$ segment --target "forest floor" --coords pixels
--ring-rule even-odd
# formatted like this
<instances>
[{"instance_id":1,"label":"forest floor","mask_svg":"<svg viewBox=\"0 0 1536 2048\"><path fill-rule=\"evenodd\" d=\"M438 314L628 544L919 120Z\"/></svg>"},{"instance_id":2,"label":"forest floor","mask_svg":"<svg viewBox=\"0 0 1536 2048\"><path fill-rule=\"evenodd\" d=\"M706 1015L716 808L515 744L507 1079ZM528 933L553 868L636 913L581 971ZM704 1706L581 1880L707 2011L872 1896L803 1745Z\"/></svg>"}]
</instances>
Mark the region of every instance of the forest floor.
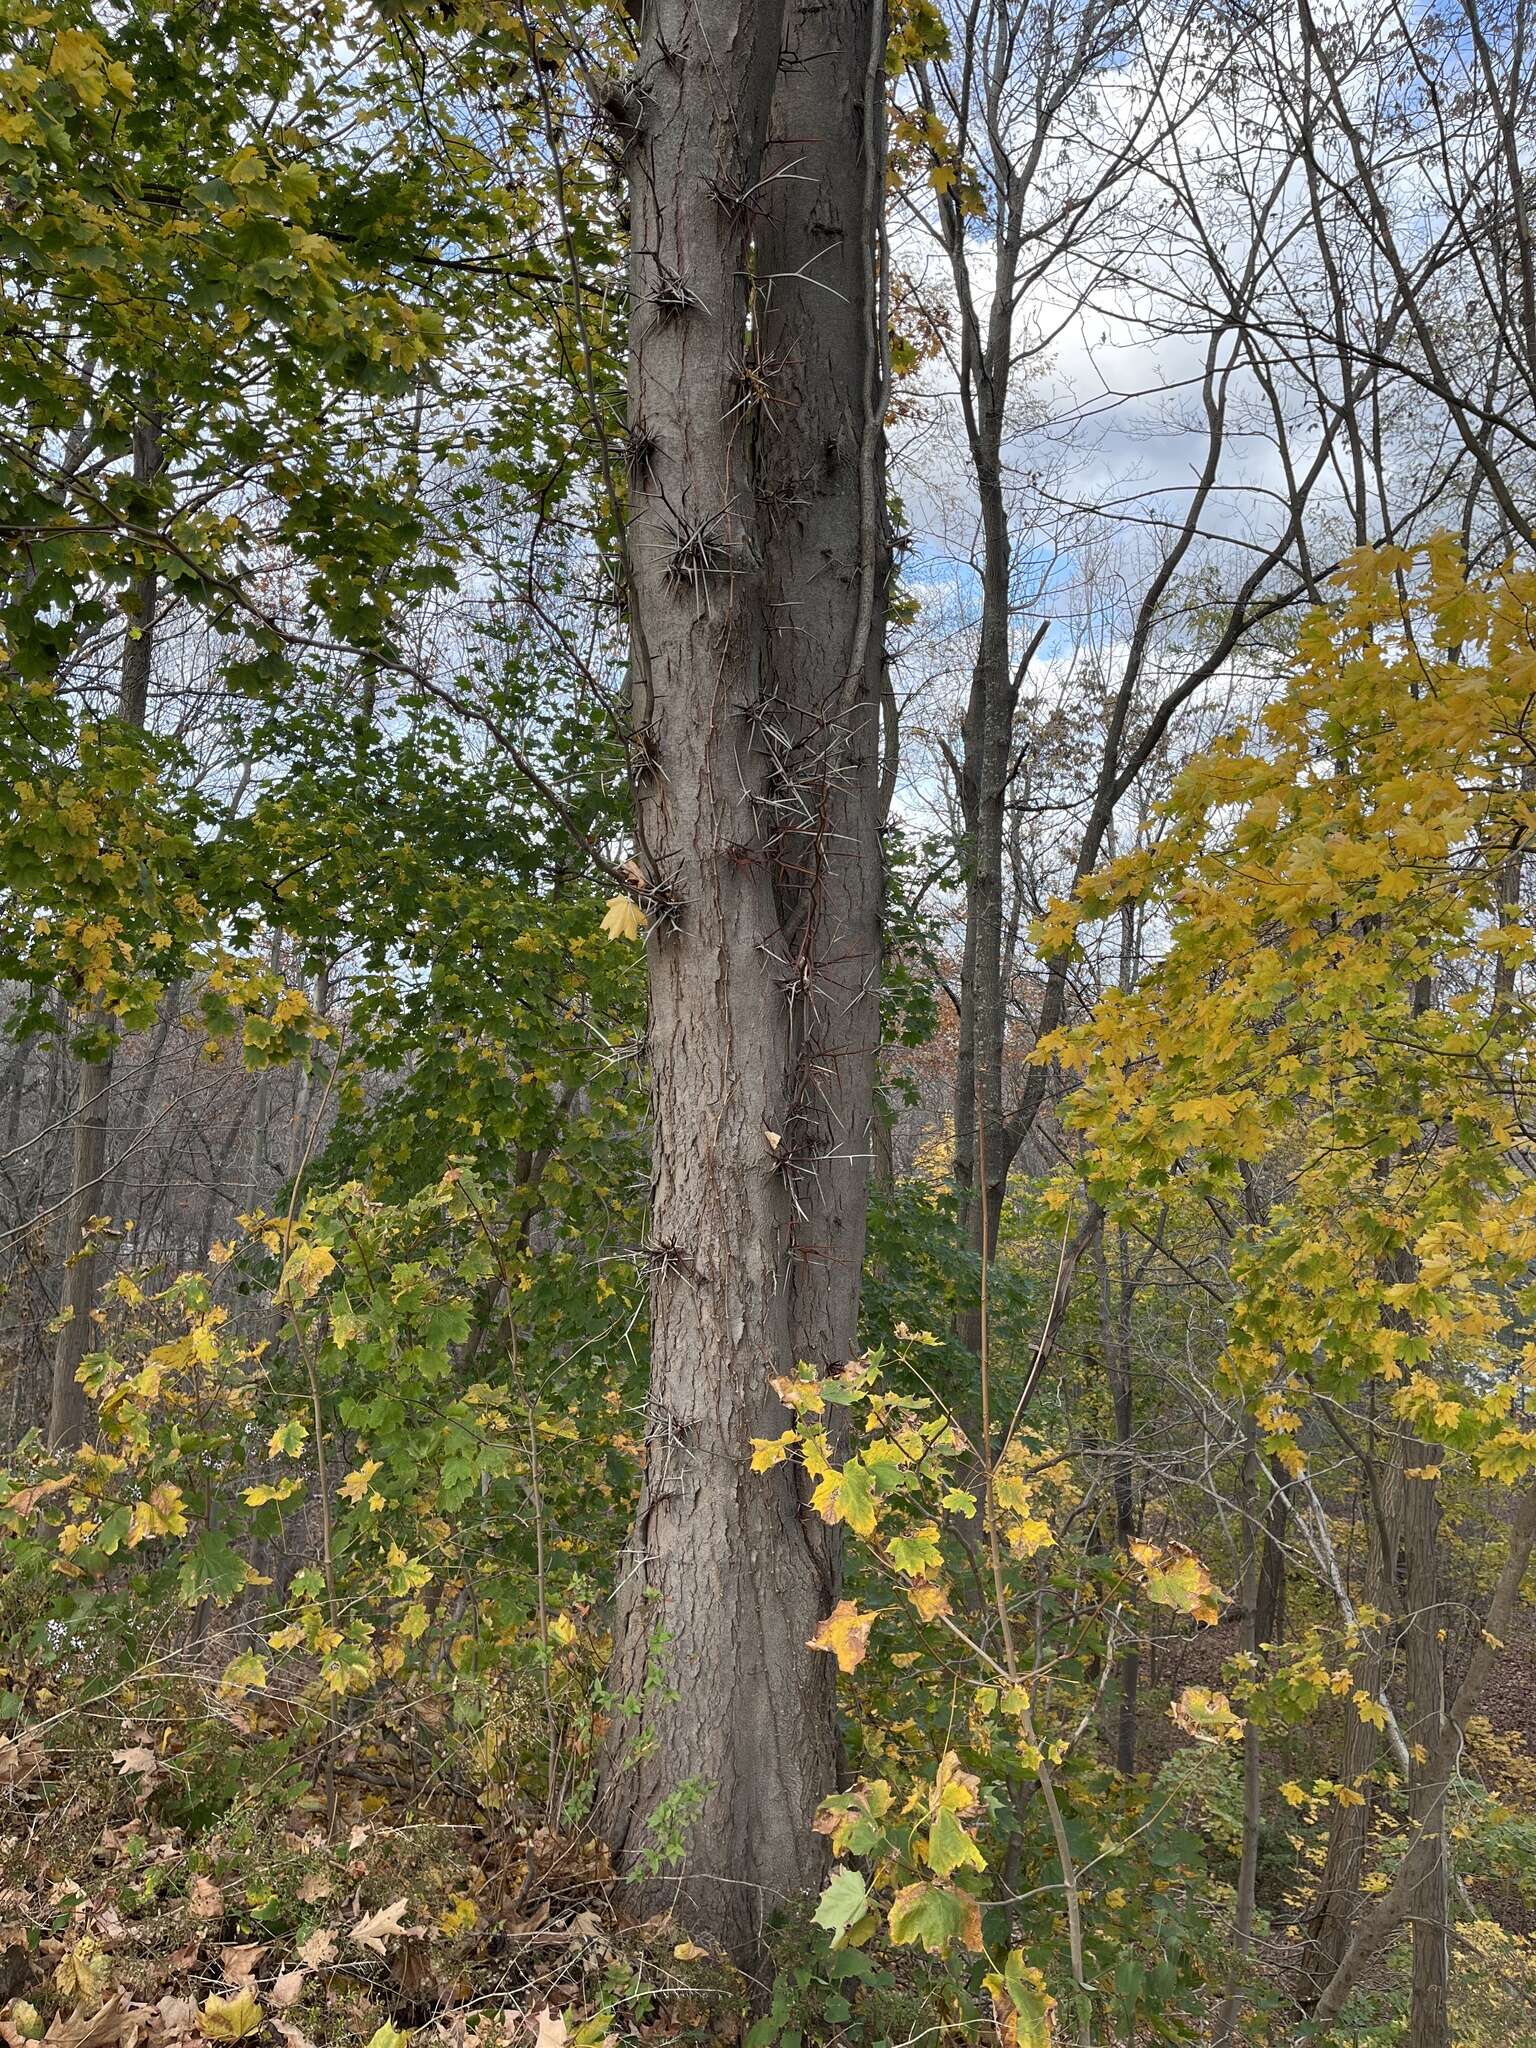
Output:
<instances>
[{"instance_id":1,"label":"forest floor","mask_svg":"<svg viewBox=\"0 0 1536 2048\"><path fill-rule=\"evenodd\" d=\"M407 2036L460 2048L595 2048L608 2041L738 2040L749 2004L744 1981L664 1919L621 1926L603 1851L590 1835L523 1823L449 1781L413 1774L404 1744L376 1733L351 1740L315 1771L275 1712L220 1707L210 1693L200 1716L158 1725L48 1714L48 1700L34 1700L23 1732L0 1736L0 2032L5 2048L161 2048L262 2039L294 2048L350 2043L402 2048Z\"/></svg>"}]
</instances>

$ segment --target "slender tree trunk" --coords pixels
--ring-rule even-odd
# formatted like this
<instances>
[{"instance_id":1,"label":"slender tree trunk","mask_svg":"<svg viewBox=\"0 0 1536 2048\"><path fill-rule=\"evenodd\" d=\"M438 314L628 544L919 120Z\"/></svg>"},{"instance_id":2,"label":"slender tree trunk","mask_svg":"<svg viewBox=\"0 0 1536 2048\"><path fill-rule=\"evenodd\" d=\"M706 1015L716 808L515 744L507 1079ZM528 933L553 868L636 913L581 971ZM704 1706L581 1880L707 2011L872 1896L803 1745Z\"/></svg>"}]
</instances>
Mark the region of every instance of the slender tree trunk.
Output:
<instances>
[{"instance_id":1,"label":"slender tree trunk","mask_svg":"<svg viewBox=\"0 0 1536 2048\"><path fill-rule=\"evenodd\" d=\"M78 1063L71 1144L70 1193L62 1239L60 1309L65 1318L56 1336L47 1439L54 1449L71 1450L83 1440L87 1399L76 1375L91 1346L91 1315L100 1282L100 1256L89 1224L105 1197L113 1060L110 1048L103 1060ZM120 669L118 716L124 725L142 729L146 721L158 590L157 564L152 554L134 584L134 599ZM146 409L136 422L133 440L133 482L147 487L158 474L162 460L158 419ZM114 1022L99 1008L90 1021L116 1031Z\"/></svg>"},{"instance_id":2,"label":"slender tree trunk","mask_svg":"<svg viewBox=\"0 0 1536 2048\"><path fill-rule=\"evenodd\" d=\"M757 256L766 283L753 371L768 387L750 417L764 529L769 697L793 716L796 746L783 760L764 732L781 799L815 811L807 829L791 831L776 866L784 938L797 938L789 963L789 1149L811 1154L815 1170L794 1180L790 1316L795 1359L836 1370L855 1355L873 1136L881 956L880 705L889 560L883 451L883 322L877 226L883 206L883 4L863 0L829 9L818 0L790 0ZM814 259L814 286L798 273Z\"/></svg>"},{"instance_id":3,"label":"slender tree trunk","mask_svg":"<svg viewBox=\"0 0 1536 2048\"><path fill-rule=\"evenodd\" d=\"M1408 1904L1412 1927L1412 1995L1406 2048L1449 2048L1449 1852L1445 1795L1450 1763L1444 1747L1444 1654L1440 1628L1439 1541L1439 1485L1431 1478L1412 1476L1412 1471L1437 1472L1443 1454L1438 1447L1418 1442L1410 1446L1415 1462L1402 1481L1402 1571L1406 1606L1403 1733L1410 1749L1409 1813L1411 1826L1424 1832L1431 1844L1425 1871Z\"/></svg>"},{"instance_id":4,"label":"slender tree trunk","mask_svg":"<svg viewBox=\"0 0 1536 2048\"><path fill-rule=\"evenodd\" d=\"M1004 850L1006 801L1016 701L1011 678L1009 619L1011 547L1001 475L1001 423L984 394L973 451L982 516L982 613L977 654L962 735L967 888L965 953L961 980L962 1036L970 1055L957 1068L955 1121L957 1137L957 1175L973 1248L995 1258L1007 1181L1017 1147L1010 1138L1003 1115L1008 962L1004 958ZM971 1306L960 1314L957 1333L970 1350L980 1351L979 1310ZM975 1125L982 1124L987 1171L984 1186L977 1185Z\"/></svg>"},{"instance_id":5,"label":"slender tree trunk","mask_svg":"<svg viewBox=\"0 0 1536 2048\"><path fill-rule=\"evenodd\" d=\"M1251 1535L1244 1595L1250 1610L1250 1649L1259 1668L1266 1662L1283 1624L1285 1577L1284 1537L1289 1517L1289 1486L1284 1469L1273 1459L1269 1466L1270 1494L1260 1519L1255 1501L1257 1468L1256 1430L1251 1423L1243 1491L1248 1507ZM1242 1840L1234 1922L1233 1957L1225 1996L1213 2037L1218 2046L1234 2041L1241 2000L1241 1976L1252 1950L1257 1907L1258 1859L1262 1818L1262 1742L1251 1717L1243 1729L1244 1790Z\"/></svg>"},{"instance_id":6,"label":"slender tree trunk","mask_svg":"<svg viewBox=\"0 0 1536 2048\"><path fill-rule=\"evenodd\" d=\"M614 1698L599 1807L619 1864L644 1906L667 1904L750 1966L773 1906L820 1876L823 1844L809 1824L837 1771L832 1658L807 1646L832 1600L836 1560L791 1466L751 1473L751 1439L782 1431L787 1413L772 1386L802 1351L836 1360L851 1347L863 1233L877 956L859 963L878 874L862 806L875 769L869 647L860 648L861 595L866 599L868 361L873 332L862 154L874 11L727 0L657 0L645 9L630 130L631 319L629 563L639 775L636 837L647 890L654 1149L650 1238L652 1356L643 1490L616 1606ZM776 380L800 380L799 406L780 406L785 432L820 436L787 497L771 454ZM784 164L769 161L770 111L787 38ZM813 311L796 303L826 264L842 281ZM804 360L777 365L775 334L800 335ZM793 198L772 188L793 178L811 185Z\"/></svg>"},{"instance_id":7,"label":"slender tree trunk","mask_svg":"<svg viewBox=\"0 0 1536 2048\"><path fill-rule=\"evenodd\" d=\"M1116 1544L1127 1551L1137 1532L1134 1466L1130 1447L1134 1434L1134 1420L1130 1322L1131 1294L1125 1271L1123 1233L1117 1233L1121 1272L1118 1290L1112 1281L1108 1247L1102 1232L1092 1247L1099 1294L1101 1343L1112 1408L1115 1450L1111 1465ZM1140 1645L1134 1638L1118 1655L1116 1663L1115 1709L1115 1748L1117 1768L1128 1777L1135 1769L1140 1661Z\"/></svg>"},{"instance_id":8,"label":"slender tree trunk","mask_svg":"<svg viewBox=\"0 0 1536 2048\"><path fill-rule=\"evenodd\" d=\"M83 1440L87 1410L86 1394L77 1377L80 1364L91 1348L92 1330L91 1314L97 1295L99 1258L90 1225L105 1194L113 1058L111 1054L99 1062L76 1061L76 1096L71 1128L70 1194L65 1223L60 1311L64 1318L55 1340L48 1432L49 1445L58 1450L72 1450Z\"/></svg>"},{"instance_id":9,"label":"slender tree trunk","mask_svg":"<svg viewBox=\"0 0 1536 2048\"><path fill-rule=\"evenodd\" d=\"M1297 1987L1304 2006L1310 2008L1334 1974L1348 1946L1359 1906L1364 1854L1374 1809L1374 1787L1371 1778L1379 1748L1379 1732L1348 1703L1338 1771L1338 1784L1360 1794L1363 1804L1336 1804L1331 1815L1325 1859L1308 1928L1308 1947ZM1381 1614L1389 1613L1394 1603L1391 1561L1395 1543L1390 1526L1385 1530L1379 1524L1394 1513L1395 1492L1383 1486L1382 1514L1371 1512L1367 1601ZM1387 1679L1386 1652L1381 1623L1370 1629L1364 1657L1356 1668L1357 1688L1379 1700Z\"/></svg>"}]
</instances>

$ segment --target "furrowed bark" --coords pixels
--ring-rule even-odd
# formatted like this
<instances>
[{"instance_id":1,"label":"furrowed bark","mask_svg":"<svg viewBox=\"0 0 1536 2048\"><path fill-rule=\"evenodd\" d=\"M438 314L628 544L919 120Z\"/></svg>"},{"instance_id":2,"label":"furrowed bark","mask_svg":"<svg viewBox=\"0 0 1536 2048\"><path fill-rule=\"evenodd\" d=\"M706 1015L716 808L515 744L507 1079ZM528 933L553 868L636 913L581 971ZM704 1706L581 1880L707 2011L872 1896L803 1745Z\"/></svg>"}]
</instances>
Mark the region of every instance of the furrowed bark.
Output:
<instances>
[{"instance_id":1,"label":"furrowed bark","mask_svg":"<svg viewBox=\"0 0 1536 2048\"><path fill-rule=\"evenodd\" d=\"M883 0L848 0L836 9L803 0L789 6L763 225L757 238L762 295L761 360L768 382L753 419L769 610L768 685L772 702L794 721L795 746L786 758L763 738L789 801L814 813L783 844L776 880L785 936L790 1085L788 1128L792 1204L791 1333L796 1359L836 1371L855 1354L873 1136L881 952L880 707L890 553L885 508L878 220L883 169Z\"/></svg>"},{"instance_id":2,"label":"furrowed bark","mask_svg":"<svg viewBox=\"0 0 1536 2048\"><path fill-rule=\"evenodd\" d=\"M641 1910L665 1905L751 1966L768 1912L821 1876L824 1844L809 1825L837 1773L832 1658L807 1646L834 1598L836 1555L789 1465L753 1474L751 1438L779 1434L788 1416L771 1383L803 1357L838 1364L855 1346L873 1076L879 868L874 832L880 603L860 644L868 565L867 352L875 344L863 212L866 86L874 10L726 0L661 0L644 11L631 144L630 591L636 653L637 835L648 912L654 1157L649 1247L652 1357L643 1491L616 1604L614 1694L599 1813Z\"/></svg>"}]
</instances>

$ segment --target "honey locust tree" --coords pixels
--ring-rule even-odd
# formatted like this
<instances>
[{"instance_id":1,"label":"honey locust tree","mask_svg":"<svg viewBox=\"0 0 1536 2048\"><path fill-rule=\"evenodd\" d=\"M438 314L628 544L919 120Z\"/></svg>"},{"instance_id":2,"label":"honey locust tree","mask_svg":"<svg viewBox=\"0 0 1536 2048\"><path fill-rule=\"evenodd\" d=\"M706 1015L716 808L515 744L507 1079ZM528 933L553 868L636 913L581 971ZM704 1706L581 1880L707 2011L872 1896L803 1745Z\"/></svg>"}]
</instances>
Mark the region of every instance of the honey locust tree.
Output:
<instances>
[{"instance_id":1,"label":"honey locust tree","mask_svg":"<svg viewBox=\"0 0 1536 2048\"><path fill-rule=\"evenodd\" d=\"M631 265L627 560L639 906L648 920L654 1166L648 1244L652 1346L643 1495L619 1586L614 1686L618 1698L602 1800L621 1868L643 1875L663 1850L680 1849L682 1915L750 1960L767 1912L819 1874L823 1844L809 1826L836 1770L832 1667L808 1643L836 1599L837 1554L789 1470L753 1475L750 1443L783 1427L776 1386L802 1358L833 1364L854 1353L878 1014L877 711L885 585L880 282L884 9L868 0L845 6L661 0L642 9L636 61L612 111L629 163Z\"/></svg>"}]
</instances>

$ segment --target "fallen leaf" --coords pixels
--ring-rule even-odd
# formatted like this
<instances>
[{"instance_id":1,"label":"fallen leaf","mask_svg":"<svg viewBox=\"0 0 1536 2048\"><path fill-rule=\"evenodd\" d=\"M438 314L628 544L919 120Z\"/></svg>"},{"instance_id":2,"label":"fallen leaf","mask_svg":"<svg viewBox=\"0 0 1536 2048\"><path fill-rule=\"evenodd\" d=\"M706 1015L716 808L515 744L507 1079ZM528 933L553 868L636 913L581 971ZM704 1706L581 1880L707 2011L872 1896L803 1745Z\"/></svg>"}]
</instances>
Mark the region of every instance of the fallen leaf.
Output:
<instances>
[{"instance_id":1,"label":"fallen leaf","mask_svg":"<svg viewBox=\"0 0 1536 2048\"><path fill-rule=\"evenodd\" d=\"M537 2031L534 2048L565 2048L568 2038L568 2027L564 2018L551 2013L546 2005L536 2017Z\"/></svg>"},{"instance_id":2,"label":"fallen leaf","mask_svg":"<svg viewBox=\"0 0 1536 2048\"><path fill-rule=\"evenodd\" d=\"M126 1994L117 1993L91 2015L82 2006L66 2018L57 2014L44 2039L47 2048L107 2048L107 2044L118 2042L123 2032L127 2002Z\"/></svg>"},{"instance_id":3,"label":"fallen leaf","mask_svg":"<svg viewBox=\"0 0 1536 2048\"><path fill-rule=\"evenodd\" d=\"M110 1964L96 1939L84 1934L68 1948L53 1972L55 1985L64 1996L92 2002L105 1994L110 1974Z\"/></svg>"},{"instance_id":4,"label":"fallen leaf","mask_svg":"<svg viewBox=\"0 0 1536 2048\"><path fill-rule=\"evenodd\" d=\"M299 1888L298 1897L302 1903L317 1903L331 1896L334 1890L334 1882L330 1875L322 1870L315 1870L306 1874Z\"/></svg>"},{"instance_id":5,"label":"fallen leaf","mask_svg":"<svg viewBox=\"0 0 1536 2048\"><path fill-rule=\"evenodd\" d=\"M263 2012L260 2004L250 1989L243 1989L232 1999L225 1999L217 1995L210 1996L200 2009L199 2018L203 2033L211 2042L236 2042L256 2032L263 2023Z\"/></svg>"},{"instance_id":6,"label":"fallen leaf","mask_svg":"<svg viewBox=\"0 0 1536 2048\"><path fill-rule=\"evenodd\" d=\"M297 2025L274 2016L270 2023L282 2038L287 2048L313 2048L313 2044Z\"/></svg>"},{"instance_id":7,"label":"fallen leaf","mask_svg":"<svg viewBox=\"0 0 1536 2048\"><path fill-rule=\"evenodd\" d=\"M674 1959L683 1962L692 1962L707 1959L708 1950L686 1939L675 1944L672 1952Z\"/></svg>"},{"instance_id":8,"label":"fallen leaf","mask_svg":"<svg viewBox=\"0 0 1536 2048\"><path fill-rule=\"evenodd\" d=\"M256 1967L271 1945L264 1942L225 1946L220 1951L222 1965L227 1979L239 1987L253 1987Z\"/></svg>"},{"instance_id":9,"label":"fallen leaf","mask_svg":"<svg viewBox=\"0 0 1536 2048\"><path fill-rule=\"evenodd\" d=\"M152 1777L159 1772L160 1760L153 1748L144 1743L112 1752L113 1761L118 1765L119 1774L126 1777L135 1776Z\"/></svg>"},{"instance_id":10,"label":"fallen leaf","mask_svg":"<svg viewBox=\"0 0 1536 2048\"><path fill-rule=\"evenodd\" d=\"M197 2003L194 1997L166 1995L160 1999L158 2007L162 2031L169 2037L194 2032L197 2022Z\"/></svg>"},{"instance_id":11,"label":"fallen leaf","mask_svg":"<svg viewBox=\"0 0 1536 2048\"><path fill-rule=\"evenodd\" d=\"M337 1958L337 1937L334 1929L320 1928L313 1933L299 1946L298 1953L302 1962L310 1968L317 1969L334 1962Z\"/></svg>"},{"instance_id":12,"label":"fallen leaf","mask_svg":"<svg viewBox=\"0 0 1536 2048\"><path fill-rule=\"evenodd\" d=\"M17 1788L40 1773L44 1765L44 1750L32 1735L24 1735L18 1738L0 1738L0 1787Z\"/></svg>"},{"instance_id":13,"label":"fallen leaf","mask_svg":"<svg viewBox=\"0 0 1536 2048\"><path fill-rule=\"evenodd\" d=\"M382 1957L386 1954L385 1941L389 1936L413 1937L424 1935L427 1930L422 1926L407 1927L402 1924L408 1901L403 1897L387 1907L360 1919L350 1931L348 1939Z\"/></svg>"},{"instance_id":14,"label":"fallen leaf","mask_svg":"<svg viewBox=\"0 0 1536 2048\"><path fill-rule=\"evenodd\" d=\"M296 2003L302 1995L308 1972L302 1967L280 1972L270 1988L269 1995L272 2004L280 2010L286 2009Z\"/></svg>"},{"instance_id":15,"label":"fallen leaf","mask_svg":"<svg viewBox=\"0 0 1536 2048\"><path fill-rule=\"evenodd\" d=\"M222 1890L203 1874L195 1874L192 1879L187 1894L189 1911L194 1918L209 1921L223 1918L224 1902Z\"/></svg>"}]
</instances>

